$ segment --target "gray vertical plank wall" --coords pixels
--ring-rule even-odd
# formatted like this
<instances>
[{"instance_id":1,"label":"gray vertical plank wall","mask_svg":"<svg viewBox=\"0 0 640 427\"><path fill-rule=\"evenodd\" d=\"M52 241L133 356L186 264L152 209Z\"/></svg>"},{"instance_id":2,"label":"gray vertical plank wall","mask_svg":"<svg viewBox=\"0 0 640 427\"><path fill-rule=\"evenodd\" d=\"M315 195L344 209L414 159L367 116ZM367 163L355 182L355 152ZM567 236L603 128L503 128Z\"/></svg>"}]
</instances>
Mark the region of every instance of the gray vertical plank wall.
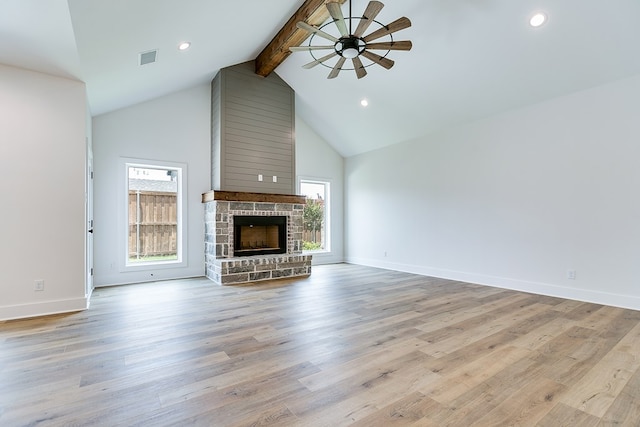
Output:
<instances>
[{"instance_id":1,"label":"gray vertical plank wall","mask_svg":"<svg viewBox=\"0 0 640 427\"><path fill-rule=\"evenodd\" d=\"M295 120L294 91L274 73L264 79L254 73L254 65L252 61L221 70L212 82L212 161L212 186L214 190L254 192L277 194L295 194ZM258 175L263 175L263 181L258 181ZM277 182L273 182L273 176L277 176Z\"/></svg>"}]
</instances>

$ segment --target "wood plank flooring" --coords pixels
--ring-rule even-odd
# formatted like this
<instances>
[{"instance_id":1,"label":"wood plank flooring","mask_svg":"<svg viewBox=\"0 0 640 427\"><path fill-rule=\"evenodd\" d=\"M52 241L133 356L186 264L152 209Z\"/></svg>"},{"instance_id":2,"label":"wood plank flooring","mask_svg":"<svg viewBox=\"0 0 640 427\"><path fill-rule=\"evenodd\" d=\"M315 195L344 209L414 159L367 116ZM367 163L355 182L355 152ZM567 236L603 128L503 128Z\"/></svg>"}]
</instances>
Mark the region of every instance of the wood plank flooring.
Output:
<instances>
[{"instance_id":1,"label":"wood plank flooring","mask_svg":"<svg viewBox=\"0 0 640 427\"><path fill-rule=\"evenodd\" d=\"M205 279L181 280L96 289L89 311L0 323L0 426L427 426L640 426L640 312L365 267L342 264L316 267L309 278L222 288Z\"/></svg>"}]
</instances>

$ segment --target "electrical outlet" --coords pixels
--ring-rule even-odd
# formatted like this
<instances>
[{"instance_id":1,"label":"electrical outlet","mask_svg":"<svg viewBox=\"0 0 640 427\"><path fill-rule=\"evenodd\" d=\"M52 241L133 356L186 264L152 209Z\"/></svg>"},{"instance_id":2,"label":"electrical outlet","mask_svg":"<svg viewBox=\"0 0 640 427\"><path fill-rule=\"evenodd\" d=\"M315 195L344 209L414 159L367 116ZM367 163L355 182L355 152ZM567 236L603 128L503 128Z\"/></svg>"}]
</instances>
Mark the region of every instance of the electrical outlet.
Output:
<instances>
[{"instance_id":1,"label":"electrical outlet","mask_svg":"<svg viewBox=\"0 0 640 427\"><path fill-rule=\"evenodd\" d=\"M277 176L273 176L272 179L273 182L276 183L277 183L278 179Z\"/></svg>"},{"instance_id":2,"label":"electrical outlet","mask_svg":"<svg viewBox=\"0 0 640 427\"><path fill-rule=\"evenodd\" d=\"M44 280L35 280L35 286L34 290L37 291L44 291Z\"/></svg>"},{"instance_id":3,"label":"electrical outlet","mask_svg":"<svg viewBox=\"0 0 640 427\"><path fill-rule=\"evenodd\" d=\"M567 279L574 280L576 279L576 270L570 269L568 270L567 271Z\"/></svg>"},{"instance_id":4,"label":"electrical outlet","mask_svg":"<svg viewBox=\"0 0 640 427\"><path fill-rule=\"evenodd\" d=\"M258 174L258 181L261 182L263 181L263 176L262 174Z\"/></svg>"}]
</instances>

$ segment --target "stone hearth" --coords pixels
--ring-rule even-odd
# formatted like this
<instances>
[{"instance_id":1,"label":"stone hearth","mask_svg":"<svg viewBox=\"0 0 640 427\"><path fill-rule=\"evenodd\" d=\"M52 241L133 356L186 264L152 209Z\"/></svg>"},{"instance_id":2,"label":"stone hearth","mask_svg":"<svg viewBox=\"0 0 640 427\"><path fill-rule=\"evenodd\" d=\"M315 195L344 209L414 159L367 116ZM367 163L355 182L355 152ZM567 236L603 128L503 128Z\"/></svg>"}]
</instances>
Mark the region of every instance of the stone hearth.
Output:
<instances>
[{"instance_id":1,"label":"stone hearth","mask_svg":"<svg viewBox=\"0 0 640 427\"><path fill-rule=\"evenodd\" d=\"M303 210L305 203L305 196L221 191L210 191L202 195L202 201L205 205L205 252L206 276L216 283L224 285L274 279L307 276L311 274L311 255L302 255ZM286 253L274 255L262 255L238 257L234 256L234 216L283 216L287 218L287 236Z\"/></svg>"}]
</instances>

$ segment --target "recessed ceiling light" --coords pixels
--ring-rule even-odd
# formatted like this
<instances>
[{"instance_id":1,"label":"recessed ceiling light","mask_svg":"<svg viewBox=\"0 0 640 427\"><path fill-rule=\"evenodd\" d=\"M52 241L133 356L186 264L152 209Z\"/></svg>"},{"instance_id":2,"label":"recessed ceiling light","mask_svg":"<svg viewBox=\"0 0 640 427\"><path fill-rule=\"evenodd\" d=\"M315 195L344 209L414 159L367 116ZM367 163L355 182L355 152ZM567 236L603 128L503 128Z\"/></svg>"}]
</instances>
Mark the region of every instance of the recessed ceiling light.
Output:
<instances>
[{"instance_id":1,"label":"recessed ceiling light","mask_svg":"<svg viewBox=\"0 0 640 427\"><path fill-rule=\"evenodd\" d=\"M546 13L538 12L531 17L529 22L532 27L539 27L544 24L547 20L547 15L545 14Z\"/></svg>"},{"instance_id":2,"label":"recessed ceiling light","mask_svg":"<svg viewBox=\"0 0 640 427\"><path fill-rule=\"evenodd\" d=\"M360 105L363 107L367 107L369 104L368 100L367 99L363 99L360 101Z\"/></svg>"},{"instance_id":3,"label":"recessed ceiling light","mask_svg":"<svg viewBox=\"0 0 640 427\"><path fill-rule=\"evenodd\" d=\"M179 44L178 47L179 50L186 50L190 47L191 43L189 42L183 42Z\"/></svg>"}]
</instances>

